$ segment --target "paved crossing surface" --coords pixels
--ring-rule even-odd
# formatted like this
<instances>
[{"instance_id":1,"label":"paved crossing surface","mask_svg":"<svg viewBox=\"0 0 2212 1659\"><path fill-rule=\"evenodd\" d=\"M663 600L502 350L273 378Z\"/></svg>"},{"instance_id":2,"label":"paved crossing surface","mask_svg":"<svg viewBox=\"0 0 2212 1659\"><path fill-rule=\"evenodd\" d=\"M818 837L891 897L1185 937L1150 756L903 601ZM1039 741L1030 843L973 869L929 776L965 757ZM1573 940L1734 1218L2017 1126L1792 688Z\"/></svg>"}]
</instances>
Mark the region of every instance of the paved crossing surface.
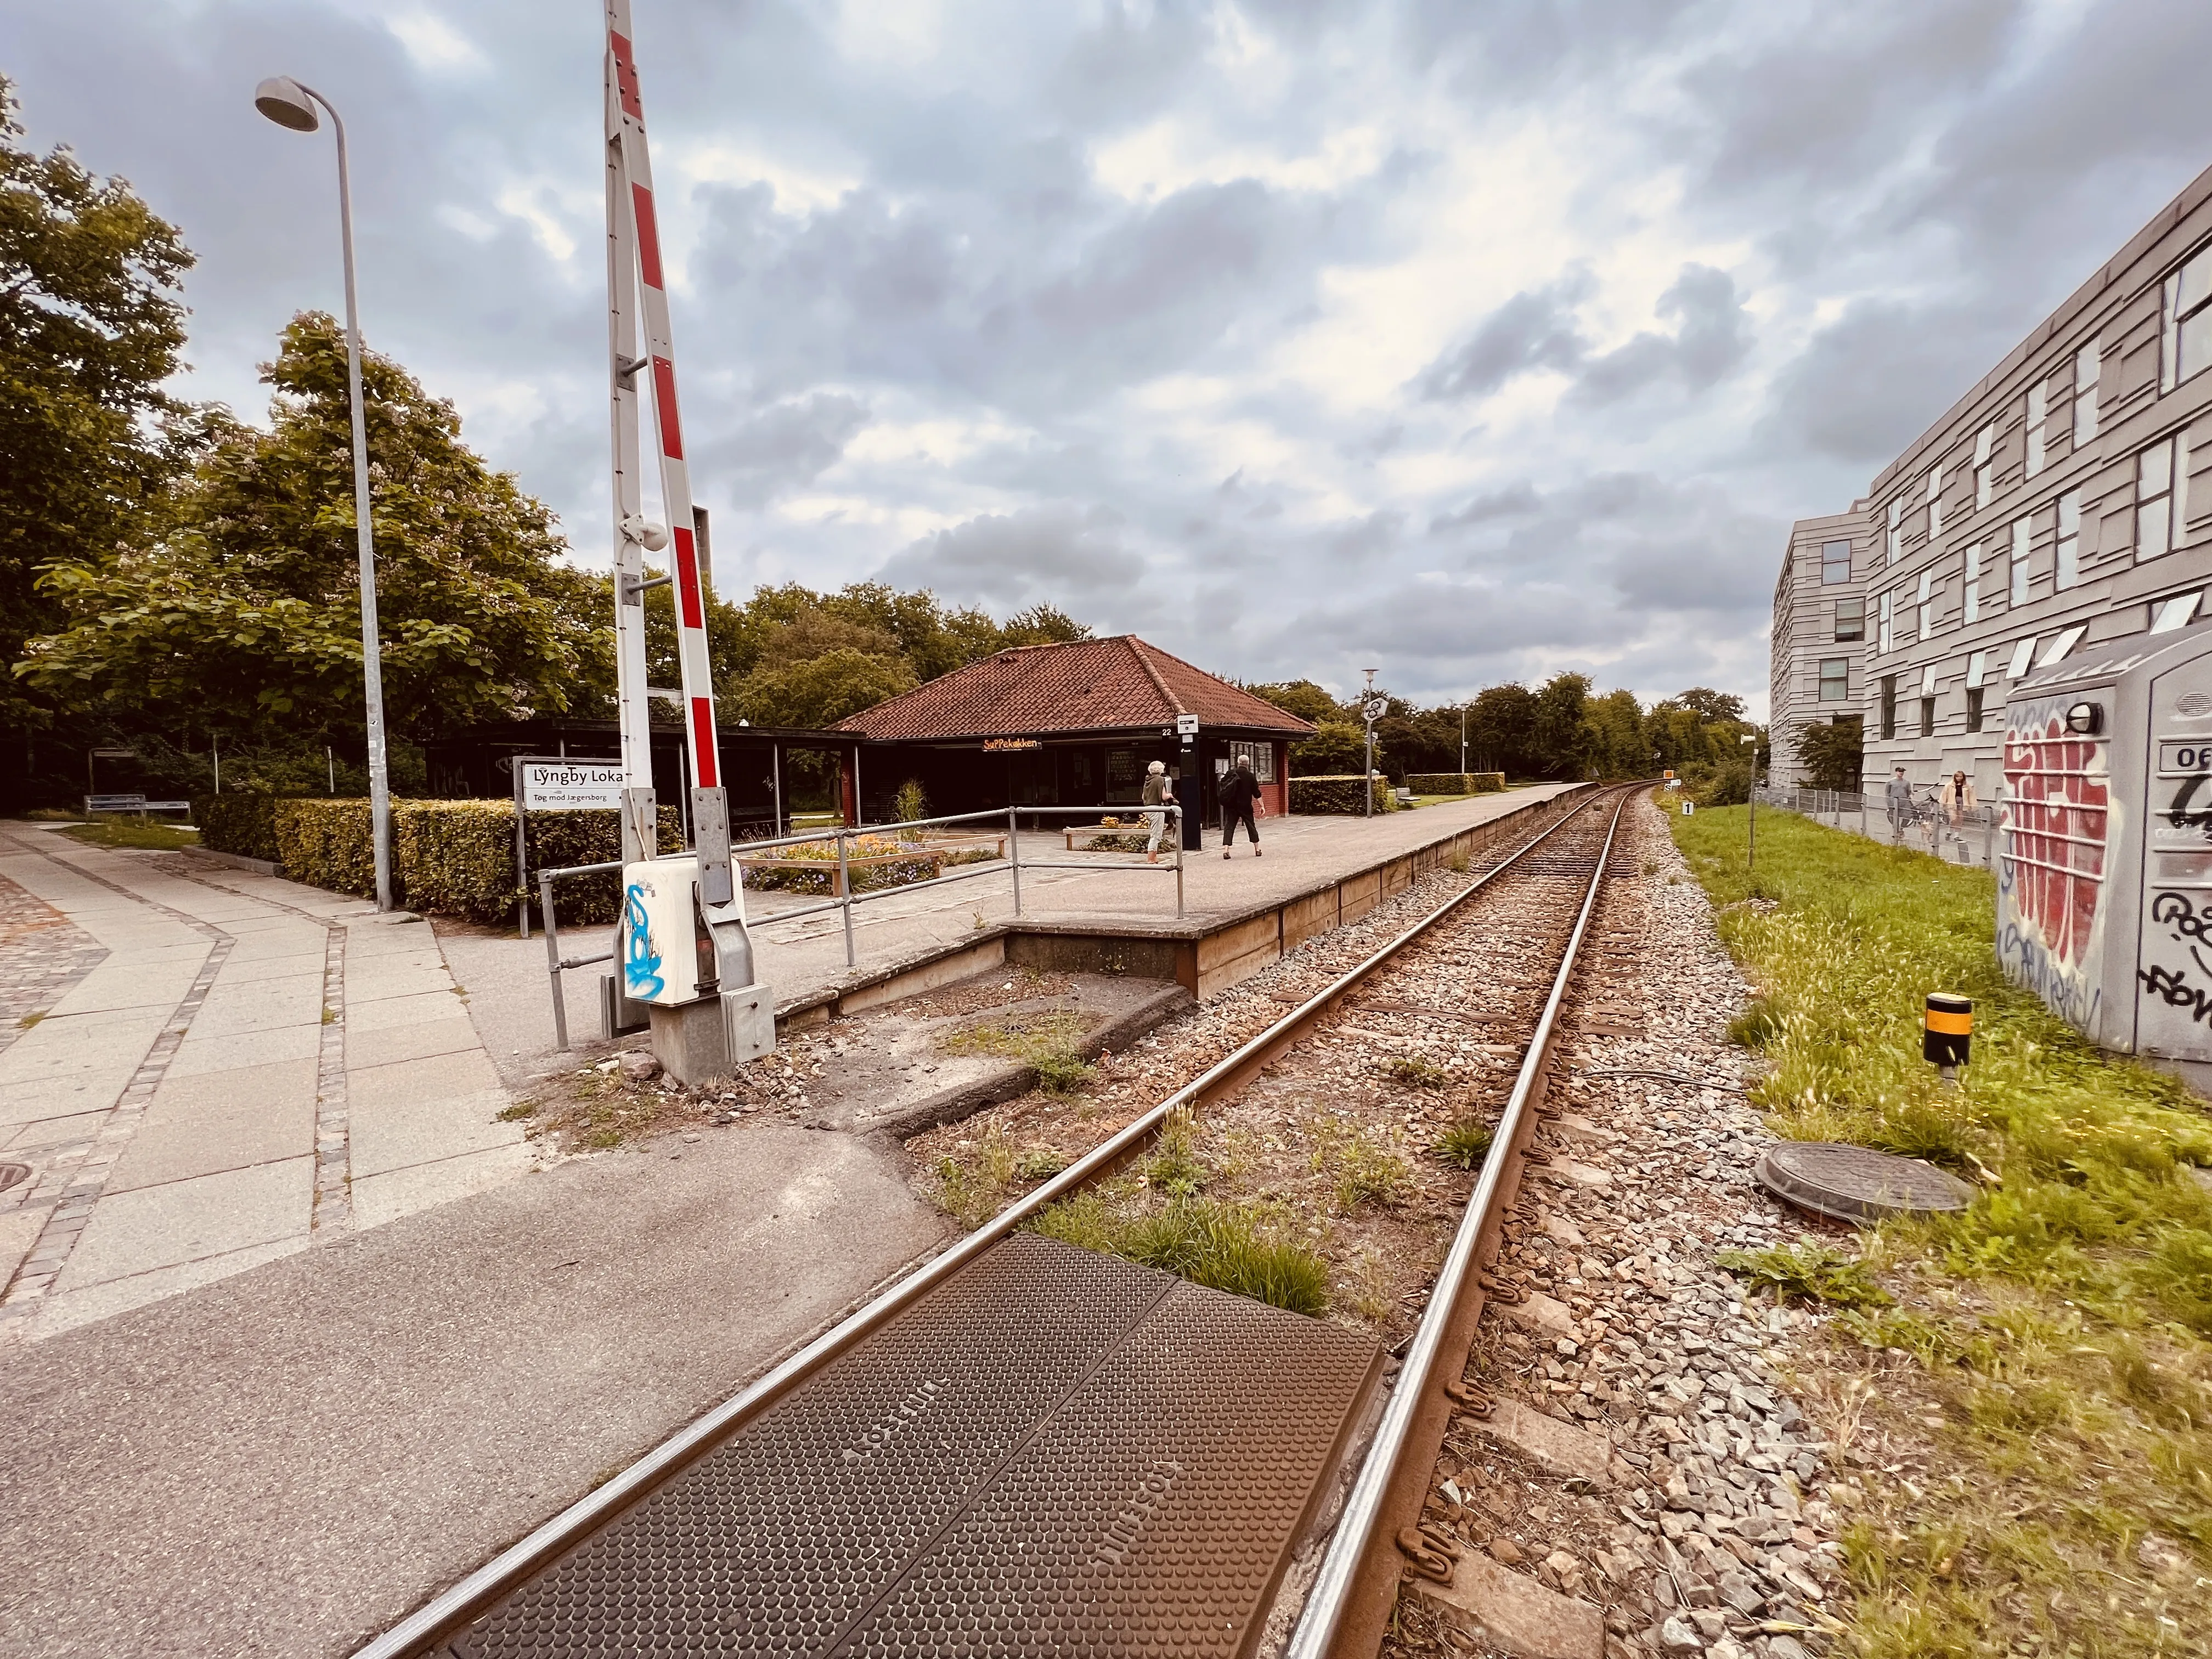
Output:
<instances>
[{"instance_id":1,"label":"paved crossing surface","mask_svg":"<svg viewBox=\"0 0 2212 1659\"><path fill-rule=\"evenodd\" d=\"M0 1160L27 1167L28 1176L0 1194L0 1344L46 1335L292 1254L322 1237L374 1225L522 1174L532 1160L519 1127L499 1120L508 1099L428 925L378 915L365 902L243 872L202 873L174 858L88 848L47 830L0 825L0 987L11 1038L0 1050Z\"/></svg>"}]
</instances>

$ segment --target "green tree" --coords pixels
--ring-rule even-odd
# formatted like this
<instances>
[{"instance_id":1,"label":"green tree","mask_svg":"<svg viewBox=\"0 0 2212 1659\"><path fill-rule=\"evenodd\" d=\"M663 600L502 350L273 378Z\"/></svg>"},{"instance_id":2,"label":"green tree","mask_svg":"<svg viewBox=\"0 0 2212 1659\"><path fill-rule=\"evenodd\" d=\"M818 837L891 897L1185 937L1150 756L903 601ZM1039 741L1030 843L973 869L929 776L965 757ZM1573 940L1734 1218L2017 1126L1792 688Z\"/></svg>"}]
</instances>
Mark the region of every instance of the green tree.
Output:
<instances>
[{"instance_id":1,"label":"green tree","mask_svg":"<svg viewBox=\"0 0 2212 1659\"><path fill-rule=\"evenodd\" d=\"M1553 779L1573 780L1584 776L1589 762L1589 732L1584 718L1591 685L1589 677L1579 673L1563 672L1555 674L1535 693L1531 740L1535 770Z\"/></svg>"},{"instance_id":2,"label":"green tree","mask_svg":"<svg viewBox=\"0 0 2212 1659\"><path fill-rule=\"evenodd\" d=\"M1329 721L1343 721L1352 717L1345 706L1339 703L1326 690L1310 679L1304 678L1285 683L1253 684L1244 688L1272 704L1317 726Z\"/></svg>"},{"instance_id":3,"label":"green tree","mask_svg":"<svg viewBox=\"0 0 2212 1659\"><path fill-rule=\"evenodd\" d=\"M261 378L275 390L268 431L225 420L167 507L162 536L145 550L109 552L95 562L50 565L41 584L70 619L66 629L32 641L18 672L44 691L161 732L205 731L311 744L357 745L364 712L349 420L343 332L326 313L295 317ZM568 568L552 514L461 444L459 416L390 359L369 353L363 362L387 722L395 738L416 741L473 723L574 708L599 714L611 684L609 583Z\"/></svg>"},{"instance_id":4,"label":"green tree","mask_svg":"<svg viewBox=\"0 0 2212 1659\"><path fill-rule=\"evenodd\" d=\"M1583 720L1586 762L1602 778L1630 778L1651 775L1650 750L1646 738L1644 711L1633 693L1623 688L1586 701Z\"/></svg>"},{"instance_id":5,"label":"green tree","mask_svg":"<svg viewBox=\"0 0 2212 1659\"><path fill-rule=\"evenodd\" d=\"M1487 688L1478 695L1468 710L1469 750L1476 769L1501 771L1525 778L1541 769L1535 757L1536 694L1522 684L1510 684Z\"/></svg>"},{"instance_id":6,"label":"green tree","mask_svg":"<svg viewBox=\"0 0 2212 1659\"><path fill-rule=\"evenodd\" d=\"M1806 785L1814 788L1856 792L1861 787L1863 761L1863 727L1856 718L1832 722L1808 723L1797 730L1795 747L1797 768Z\"/></svg>"},{"instance_id":7,"label":"green tree","mask_svg":"<svg viewBox=\"0 0 2212 1659\"><path fill-rule=\"evenodd\" d=\"M1341 720L1330 720L1319 722L1315 736L1291 744L1289 754L1291 774L1303 776L1355 775L1360 770L1364 759L1364 732L1362 726Z\"/></svg>"},{"instance_id":8,"label":"green tree","mask_svg":"<svg viewBox=\"0 0 2212 1659\"><path fill-rule=\"evenodd\" d=\"M916 679L902 658L870 653L842 645L820 654L780 666L761 665L740 684L737 701L743 717L753 725L822 728L914 687Z\"/></svg>"},{"instance_id":9,"label":"green tree","mask_svg":"<svg viewBox=\"0 0 2212 1659\"><path fill-rule=\"evenodd\" d=\"M154 505L196 437L195 425L161 386L178 368L185 313L176 293L192 261L174 228L150 211L122 179L95 177L64 147L40 156L24 147L12 87L0 76L0 659L20 662L27 640L62 625L59 600L36 585L40 567L93 564L142 539ZM0 680L0 727L20 733L51 725L56 708L11 676Z\"/></svg>"}]
</instances>

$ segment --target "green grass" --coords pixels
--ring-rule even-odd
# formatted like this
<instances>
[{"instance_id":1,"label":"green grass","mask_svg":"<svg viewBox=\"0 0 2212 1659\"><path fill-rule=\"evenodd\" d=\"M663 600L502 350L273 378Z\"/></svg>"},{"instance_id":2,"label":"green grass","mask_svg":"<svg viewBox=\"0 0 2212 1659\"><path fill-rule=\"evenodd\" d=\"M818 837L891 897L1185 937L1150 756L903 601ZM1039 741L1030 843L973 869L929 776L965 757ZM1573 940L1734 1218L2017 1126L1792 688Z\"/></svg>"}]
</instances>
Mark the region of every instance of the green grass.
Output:
<instances>
[{"instance_id":1,"label":"green grass","mask_svg":"<svg viewBox=\"0 0 2212 1659\"><path fill-rule=\"evenodd\" d=\"M1329 1273L1326 1261L1289 1235L1288 1219L1276 1205L1179 1196L1163 1206L1131 1210L1102 1190L1086 1190L1048 1209L1033 1223L1035 1231L1071 1244L1163 1269L1194 1282L1304 1314L1319 1316L1328 1306Z\"/></svg>"},{"instance_id":2,"label":"green grass","mask_svg":"<svg viewBox=\"0 0 2212 1659\"><path fill-rule=\"evenodd\" d=\"M1719 1264L1738 1273L1755 1292L1764 1292L1779 1304L1818 1304L1838 1307L1860 1307L1887 1304L1893 1298L1871 1279L1863 1261L1816 1240L1808 1239L1795 1247L1776 1247L1757 1252L1734 1250L1718 1253Z\"/></svg>"},{"instance_id":3,"label":"green grass","mask_svg":"<svg viewBox=\"0 0 2212 1659\"><path fill-rule=\"evenodd\" d=\"M86 823L71 825L57 832L83 843L105 848L173 851L199 845L198 830L134 817L103 816Z\"/></svg>"},{"instance_id":4,"label":"green grass","mask_svg":"<svg viewBox=\"0 0 2212 1659\"><path fill-rule=\"evenodd\" d=\"M1091 1023L1078 1013L1045 1012L988 1021L949 1033L938 1042L942 1052L958 1055L988 1054L1019 1060L1035 1068L1038 1086L1050 1093L1066 1095L1080 1091L1091 1080L1095 1069L1081 1057L1079 1045L1091 1028Z\"/></svg>"},{"instance_id":5,"label":"green grass","mask_svg":"<svg viewBox=\"0 0 2212 1659\"><path fill-rule=\"evenodd\" d=\"M1442 1160L1469 1172L1479 1168L1486 1156L1493 1139L1492 1127L1478 1119L1462 1119L1450 1125L1438 1139L1434 1148Z\"/></svg>"},{"instance_id":6,"label":"green grass","mask_svg":"<svg viewBox=\"0 0 2212 1659\"><path fill-rule=\"evenodd\" d=\"M1744 808L1668 817L1676 840L1718 908L1717 928L1759 993L1730 1032L1770 1067L1749 1097L1782 1136L1850 1141L1930 1158L1977 1184L1977 1197L1962 1216L1886 1224L1869 1234L1851 1283L1880 1279L1898 1302L1839 1316L1844 1341L1906 1354L1914 1375L1869 1389L1864 1411L1931 1442L1937 1474L1888 1483L1880 1478L1847 1541L1857 1600L1851 1644L1864 1659L2023 1652L2078 1653L2086 1658L2187 1652L2212 1619L2212 1200L2187 1168L2212 1163L2212 1119L2180 1084L2133 1061L2104 1055L2002 975L1993 952L1993 878L1771 811L1759 816L1756 879L1746 867ZM1962 992L1976 1000L1974 1054L1958 1089L1943 1089L1919 1056L1923 999L1931 989ZM1793 1273L1769 1255L1753 1273L1779 1289ZM1799 1262L1808 1291L1841 1266Z\"/></svg>"},{"instance_id":7,"label":"green grass","mask_svg":"<svg viewBox=\"0 0 2212 1659\"><path fill-rule=\"evenodd\" d=\"M1384 1068L1386 1073L1400 1082L1426 1090L1442 1089L1450 1079L1445 1069L1423 1054L1395 1057Z\"/></svg>"}]
</instances>

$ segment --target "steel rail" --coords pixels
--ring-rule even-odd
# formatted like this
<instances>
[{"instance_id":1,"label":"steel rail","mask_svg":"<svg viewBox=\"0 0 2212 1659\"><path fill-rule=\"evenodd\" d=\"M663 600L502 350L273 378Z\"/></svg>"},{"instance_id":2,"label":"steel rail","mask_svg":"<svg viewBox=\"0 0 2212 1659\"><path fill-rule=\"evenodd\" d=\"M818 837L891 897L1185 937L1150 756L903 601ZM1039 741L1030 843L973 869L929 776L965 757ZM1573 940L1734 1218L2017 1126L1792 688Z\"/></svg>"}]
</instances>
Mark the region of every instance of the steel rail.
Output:
<instances>
[{"instance_id":1,"label":"steel rail","mask_svg":"<svg viewBox=\"0 0 2212 1659\"><path fill-rule=\"evenodd\" d=\"M473 1612L564 1551L711 1448L714 1443L885 1324L1038 1212L1120 1166L1152 1137L1171 1114L1237 1085L1383 964L1523 860L1604 797L1594 792L1490 869L1295 1008L1046 1182L890 1286L721 1404L694 1420L645 1455L355 1652L351 1659L401 1659L417 1645L447 1632Z\"/></svg>"},{"instance_id":2,"label":"steel rail","mask_svg":"<svg viewBox=\"0 0 2212 1659\"><path fill-rule=\"evenodd\" d=\"M1373 1535L1400 1472L1398 1466L1438 1355L1464 1291L1477 1271L1476 1254L1511 1161L1521 1154L1517 1145L1534 1091L1547 1060L1551 1039L1597 898L1629 792L1619 799L1557 974L1484 1164L1370 1445L1304 1605L1283 1659L1328 1659L1346 1616L1363 1563L1373 1548L1390 1547Z\"/></svg>"}]
</instances>

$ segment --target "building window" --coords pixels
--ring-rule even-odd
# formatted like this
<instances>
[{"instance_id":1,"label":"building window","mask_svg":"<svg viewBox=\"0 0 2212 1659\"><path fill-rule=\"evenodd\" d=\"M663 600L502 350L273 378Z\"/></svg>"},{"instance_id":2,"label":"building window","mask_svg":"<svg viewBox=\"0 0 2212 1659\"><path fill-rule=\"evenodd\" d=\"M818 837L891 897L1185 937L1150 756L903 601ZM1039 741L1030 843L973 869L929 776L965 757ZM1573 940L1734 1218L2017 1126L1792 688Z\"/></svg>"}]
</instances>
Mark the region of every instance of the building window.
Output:
<instances>
[{"instance_id":1,"label":"building window","mask_svg":"<svg viewBox=\"0 0 2212 1659\"><path fill-rule=\"evenodd\" d=\"M2008 663L2006 672L2008 679L2018 680L2026 675L2032 662L2038 641L2034 635L2017 642Z\"/></svg>"},{"instance_id":2,"label":"building window","mask_svg":"<svg viewBox=\"0 0 2212 1659\"><path fill-rule=\"evenodd\" d=\"M1929 738L1935 736L1936 699L1931 696L1920 698L1919 737Z\"/></svg>"},{"instance_id":3,"label":"building window","mask_svg":"<svg viewBox=\"0 0 2212 1659\"><path fill-rule=\"evenodd\" d=\"M1978 509L1988 507L1991 502L1993 489L1995 426L1990 425L1984 428L1977 436L1974 456L1975 504Z\"/></svg>"},{"instance_id":4,"label":"building window","mask_svg":"<svg viewBox=\"0 0 2212 1659\"><path fill-rule=\"evenodd\" d=\"M2184 437L2179 434L2160 441L2138 453L2136 464L2136 561L2142 562L2162 556L2173 549L2177 532L2185 515L2185 498L2188 453Z\"/></svg>"},{"instance_id":5,"label":"building window","mask_svg":"<svg viewBox=\"0 0 2212 1659\"><path fill-rule=\"evenodd\" d=\"M2045 432L2048 398L2046 384L2039 383L2029 388L2027 398L2025 475L2028 479L2038 476L2045 466L2046 459Z\"/></svg>"},{"instance_id":6,"label":"building window","mask_svg":"<svg viewBox=\"0 0 2212 1659\"><path fill-rule=\"evenodd\" d=\"M1886 547L1886 562L1890 564L1897 563L1903 556L1901 521L1904 509L1902 496L1891 500L1887 508Z\"/></svg>"},{"instance_id":7,"label":"building window","mask_svg":"<svg viewBox=\"0 0 2212 1659\"><path fill-rule=\"evenodd\" d=\"M2055 545L2054 583L2057 589L2069 589L2080 581L2080 529L2081 491L2078 489L2063 493L2058 499L2057 511L2057 540Z\"/></svg>"},{"instance_id":8,"label":"building window","mask_svg":"<svg viewBox=\"0 0 2212 1659\"><path fill-rule=\"evenodd\" d=\"M2029 558L2032 542L2032 526L2030 519L2023 517L2014 521L2011 529L2011 539L2008 592L2010 604L2015 607L2029 603Z\"/></svg>"},{"instance_id":9,"label":"building window","mask_svg":"<svg viewBox=\"0 0 2212 1659\"><path fill-rule=\"evenodd\" d=\"M1833 638L1836 642L1863 641L1865 636L1865 600L1863 597L1839 599L1834 602L1834 622Z\"/></svg>"},{"instance_id":10,"label":"building window","mask_svg":"<svg viewBox=\"0 0 2212 1659\"><path fill-rule=\"evenodd\" d=\"M1966 694L1966 730L1970 733L1978 733L1983 729L1984 691L1979 685L1967 688Z\"/></svg>"},{"instance_id":11,"label":"building window","mask_svg":"<svg viewBox=\"0 0 2212 1659\"><path fill-rule=\"evenodd\" d=\"M1893 738L1896 734L1897 695L1897 677L1893 675L1881 676L1880 709L1881 738L1886 740Z\"/></svg>"},{"instance_id":12,"label":"building window","mask_svg":"<svg viewBox=\"0 0 2212 1659\"><path fill-rule=\"evenodd\" d=\"M1931 542L1941 534L1942 517L1942 468L1939 463L1929 471L1927 482L1928 499L1929 537Z\"/></svg>"},{"instance_id":13,"label":"building window","mask_svg":"<svg viewBox=\"0 0 2212 1659\"><path fill-rule=\"evenodd\" d=\"M2164 600L2156 605L2149 632L2154 635L2177 630L2186 626L2193 620L2203 595L2201 590Z\"/></svg>"},{"instance_id":14,"label":"building window","mask_svg":"<svg viewBox=\"0 0 2212 1659\"><path fill-rule=\"evenodd\" d=\"M2086 624L2075 624L2066 629L2052 637L2034 664L2039 669L2050 667L2064 658L2078 643L2086 632Z\"/></svg>"},{"instance_id":15,"label":"building window","mask_svg":"<svg viewBox=\"0 0 2212 1659\"><path fill-rule=\"evenodd\" d=\"M1970 625L1978 621L1980 615L1980 574L1985 548L1983 543L1975 543L1966 550L1965 581L1963 589L1962 623Z\"/></svg>"},{"instance_id":16,"label":"building window","mask_svg":"<svg viewBox=\"0 0 2212 1659\"><path fill-rule=\"evenodd\" d=\"M1224 773L1240 762L1250 765L1257 781L1265 784L1275 782L1273 763L1273 744L1264 741L1256 742L1232 740L1228 744L1227 766L1223 769Z\"/></svg>"},{"instance_id":17,"label":"building window","mask_svg":"<svg viewBox=\"0 0 2212 1659\"><path fill-rule=\"evenodd\" d=\"M1923 642L1932 638L1934 606L1932 596L1933 571L1923 571L1919 577L1916 598L1917 638Z\"/></svg>"},{"instance_id":18,"label":"building window","mask_svg":"<svg viewBox=\"0 0 2212 1659\"><path fill-rule=\"evenodd\" d=\"M1965 684L1970 690L1981 688L1987 683L1989 661L1991 653L1987 648L1969 653Z\"/></svg>"},{"instance_id":19,"label":"building window","mask_svg":"<svg viewBox=\"0 0 2212 1659\"><path fill-rule=\"evenodd\" d=\"M1822 564L1821 579L1825 586L1848 582L1851 576L1851 548L1849 540L1834 540L1823 543L1821 550Z\"/></svg>"},{"instance_id":20,"label":"building window","mask_svg":"<svg viewBox=\"0 0 2212 1659\"><path fill-rule=\"evenodd\" d=\"M1877 650L1884 653L1893 649L1893 627L1894 616L1895 590L1892 590L1881 594L1878 604L1878 622Z\"/></svg>"},{"instance_id":21,"label":"building window","mask_svg":"<svg viewBox=\"0 0 2212 1659\"><path fill-rule=\"evenodd\" d=\"M2212 246L2201 251L2166 279L2162 296L2161 391L2169 391L2212 364Z\"/></svg>"},{"instance_id":22,"label":"building window","mask_svg":"<svg viewBox=\"0 0 2212 1659\"><path fill-rule=\"evenodd\" d=\"M1820 659L1820 700L1825 702L1848 701L1848 685L1849 658L1833 658Z\"/></svg>"},{"instance_id":23,"label":"building window","mask_svg":"<svg viewBox=\"0 0 2212 1659\"><path fill-rule=\"evenodd\" d=\"M2095 438L2098 429L2097 388L2100 368L2100 342L2094 339L2077 352L2075 362L2075 386L2073 405L2073 442L2075 448L2082 447Z\"/></svg>"}]
</instances>

